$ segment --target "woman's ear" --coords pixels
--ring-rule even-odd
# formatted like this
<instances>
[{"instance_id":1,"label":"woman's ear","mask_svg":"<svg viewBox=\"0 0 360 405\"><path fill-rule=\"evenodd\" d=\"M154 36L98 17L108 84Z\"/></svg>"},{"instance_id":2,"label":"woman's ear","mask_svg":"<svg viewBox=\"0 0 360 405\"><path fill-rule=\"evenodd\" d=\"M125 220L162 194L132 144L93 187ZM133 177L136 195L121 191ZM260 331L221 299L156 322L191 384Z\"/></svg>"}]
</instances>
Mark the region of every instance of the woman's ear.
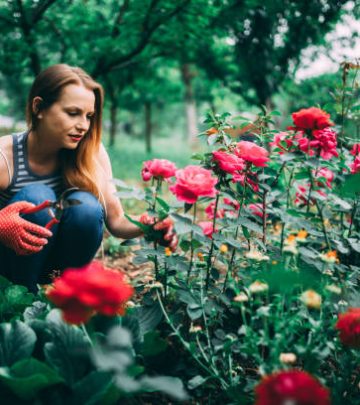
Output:
<instances>
[{"instance_id":1,"label":"woman's ear","mask_svg":"<svg viewBox=\"0 0 360 405\"><path fill-rule=\"evenodd\" d=\"M41 97L37 96L33 98L32 105L32 109L33 113L37 116L38 119L41 119L42 117L41 108L42 102L43 104L43 100Z\"/></svg>"}]
</instances>

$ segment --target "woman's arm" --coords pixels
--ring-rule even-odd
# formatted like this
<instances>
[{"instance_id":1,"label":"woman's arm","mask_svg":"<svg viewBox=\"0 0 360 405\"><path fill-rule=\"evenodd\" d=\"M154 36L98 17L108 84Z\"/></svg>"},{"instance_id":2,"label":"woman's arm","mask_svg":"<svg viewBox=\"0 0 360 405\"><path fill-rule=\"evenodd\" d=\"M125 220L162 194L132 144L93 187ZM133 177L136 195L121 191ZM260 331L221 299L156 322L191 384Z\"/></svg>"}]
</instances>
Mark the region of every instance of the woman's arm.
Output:
<instances>
[{"instance_id":1,"label":"woman's arm","mask_svg":"<svg viewBox=\"0 0 360 405\"><path fill-rule=\"evenodd\" d=\"M123 208L118 198L115 194L117 190L113 181L112 169L109 157L103 145L101 145L99 153L97 171L98 169L99 186L104 198L104 202L106 205L107 216L105 222L108 230L113 236L126 239L134 238L143 235L142 230L126 219ZM138 219L136 216L134 219Z\"/></svg>"}]
</instances>

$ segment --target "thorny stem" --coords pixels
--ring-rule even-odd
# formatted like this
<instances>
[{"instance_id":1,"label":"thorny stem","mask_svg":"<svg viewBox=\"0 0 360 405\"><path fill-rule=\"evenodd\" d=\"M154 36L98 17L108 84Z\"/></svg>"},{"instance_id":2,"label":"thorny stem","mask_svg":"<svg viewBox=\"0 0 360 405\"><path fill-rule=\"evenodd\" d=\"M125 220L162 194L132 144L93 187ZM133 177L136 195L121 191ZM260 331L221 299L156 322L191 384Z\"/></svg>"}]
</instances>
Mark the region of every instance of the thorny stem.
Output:
<instances>
[{"instance_id":1,"label":"thorny stem","mask_svg":"<svg viewBox=\"0 0 360 405\"><path fill-rule=\"evenodd\" d=\"M155 191L153 204L152 206L152 210L155 211L157 198L158 193L161 189L162 180L160 179L156 179L156 187ZM155 253L154 261L155 273L155 277L156 281L159 281L159 267L158 258L156 254ZM156 241L154 241L154 250L157 251L157 245L158 245Z\"/></svg>"},{"instance_id":2,"label":"thorny stem","mask_svg":"<svg viewBox=\"0 0 360 405\"><path fill-rule=\"evenodd\" d=\"M236 240L238 236L239 227L238 222L240 218L241 212L245 197L246 193L247 177L247 171L245 172L244 181L244 187L241 199L237 217L236 222L237 223L235 231L234 239L236 242ZM229 275L232 269L233 264L235 257L236 249L237 248L233 247L231 256L227 272L225 278L223 288L223 292L225 291Z\"/></svg>"},{"instance_id":3,"label":"thorny stem","mask_svg":"<svg viewBox=\"0 0 360 405\"><path fill-rule=\"evenodd\" d=\"M192 229L190 236L190 261L187 276L187 282L188 284L193 265L193 261L194 251L192 240L193 240L193 231ZM193 225L195 224L196 218L196 202L194 203L193 216Z\"/></svg>"},{"instance_id":4,"label":"thorny stem","mask_svg":"<svg viewBox=\"0 0 360 405\"><path fill-rule=\"evenodd\" d=\"M324 235L328 250L330 251L331 250L331 246L329 238L327 232L326 228L323 214L322 209L319 204L319 203L315 197L315 204L319 214L321 221L323 233ZM314 181L312 176L311 169L309 169L309 176L311 184L311 187L313 187L313 185ZM310 199L308 202L308 206L310 206Z\"/></svg>"},{"instance_id":5,"label":"thorny stem","mask_svg":"<svg viewBox=\"0 0 360 405\"><path fill-rule=\"evenodd\" d=\"M212 265L212 255L214 247L214 238L212 238L209 252L207 260L207 265L206 284L206 290L208 290L210 278L210 274ZM214 212L212 228L212 232L214 235L215 229L217 212L218 204L220 198L220 194L219 192L216 196Z\"/></svg>"},{"instance_id":6,"label":"thorny stem","mask_svg":"<svg viewBox=\"0 0 360 405\"><path fill-rule=\"evenodd\" d=\"M295 168L292 168L289 179L287 190L286 209L286 210L289 208L290 204L290 191L291 185L295 170ZM281 236L280 249L282 252L283 248L285 232L285 222L283 222L281 232Z\"/></svg>"},{"instance_id":7,"label":"thorny stem","mask_svg":"<svg viewBox=\"0 0 360 405\"><path fill-rule=\"evenodd\" d=\"M349 230L348 238L350 238L351 237L351 233L354 220L356 216L356 213L359 201L359 197L357 195L356 201L355 199L354 204L351 215L351 220Z\"/></svg>"},{"instance_id":8,"label":"thorny stem","mask_svg":"<svg viewBox=\"0 0 360 405\"><path fill-rule=\"evenodd\" d=\"M163 314L167 322L184 347L189 353L191 356L200 366L203 369L211 376L219 380L223 388L228 388L228 385L219 374L215 367L215 370L211 364L210 368L205 365L191 349L189 343L185 341L178 330L174 325L168 315L165 309L160 296L158 289L156 289L156 293L159 304Z\"/></svg>"}]
</instances>

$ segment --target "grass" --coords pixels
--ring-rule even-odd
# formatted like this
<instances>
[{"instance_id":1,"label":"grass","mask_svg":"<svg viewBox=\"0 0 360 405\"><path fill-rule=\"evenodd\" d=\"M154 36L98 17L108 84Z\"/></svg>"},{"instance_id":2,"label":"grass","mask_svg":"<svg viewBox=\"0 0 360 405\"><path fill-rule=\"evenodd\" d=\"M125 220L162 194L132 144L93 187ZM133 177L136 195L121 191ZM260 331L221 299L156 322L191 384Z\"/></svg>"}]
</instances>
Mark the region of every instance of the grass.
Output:
<instances>
[{"instance_id":1,"label":"grass","mask_svg":"<svg viewBox=\"0 0 360 405\"><path fill-rule=\"evenodd\" d=\"M117 140L117 144L112 148L106 147L111 160L113 171L113 177L132 183L141 182L141 171L143 162L155 158L167 159L174 162L178 168L184 167L192 162L191 157L192 152L190 148L184 140L177 138L158 138L153 140L153 150L150 154L145 151L145 144L143 140L133 139L124 135ZM106 137L103 143L107 144Z\"/></svg>"}]
</instances>

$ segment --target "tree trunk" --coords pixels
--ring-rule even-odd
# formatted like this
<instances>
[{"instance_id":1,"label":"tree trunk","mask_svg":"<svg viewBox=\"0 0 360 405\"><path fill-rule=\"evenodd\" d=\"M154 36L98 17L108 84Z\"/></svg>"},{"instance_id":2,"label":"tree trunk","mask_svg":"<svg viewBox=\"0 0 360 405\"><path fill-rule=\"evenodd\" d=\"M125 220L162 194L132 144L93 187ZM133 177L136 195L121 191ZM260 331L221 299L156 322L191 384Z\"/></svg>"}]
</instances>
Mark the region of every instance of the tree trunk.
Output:
<instances>
[{"instance_id":1,"label":"tree trunk","mask_svg":"<svg viewBox=\"0 0 360 405\"><path fill-rule=\"evenodd\" d=\"M146 153L150 153L152 149L151 141L152 133L152 124L151 120L152 108L151 102L147 101L146 101L144 107L145 105L145 135Z\"/></svg>"},{"instance_id":2,"label":"tree trunk","mask_svg":"<svg viewBox=\"0 0 360 405\"><path fill-rule=\"evenodd\" d=\"M117 132L117 104L116 100L112 98L111 100L110 115L110 133L109 146L111 147L115 145L115 140Z\"/></svg>"},{"instance_id":3,"label":"tree trunk","mask_svg":"<svg viewBox=\"0 0 360 405\"><path fill-rule=\"evenodd\" d=\"M190 143L195 143L197 139L196 140L196 136L198 132L197 125L197 120L196 105L194 97L193 89L192 84L193 76L193 72L191 72L189 64L183 64L181 67L182 78L185 88L185 105L187 124L187 137Z\"/></svg>"}]
</instances>

